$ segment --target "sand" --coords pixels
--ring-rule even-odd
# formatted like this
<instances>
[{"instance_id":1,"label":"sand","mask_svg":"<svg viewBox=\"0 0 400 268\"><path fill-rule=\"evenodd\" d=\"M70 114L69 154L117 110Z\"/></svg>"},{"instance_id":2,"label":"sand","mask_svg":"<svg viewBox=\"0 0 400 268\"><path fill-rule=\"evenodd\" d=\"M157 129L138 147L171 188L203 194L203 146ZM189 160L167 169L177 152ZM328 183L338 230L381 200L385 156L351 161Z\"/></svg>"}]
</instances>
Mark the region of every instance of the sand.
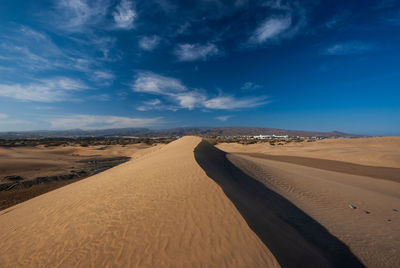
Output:
<instances>
[{"instance_id":1,"label":"sand","mask_svg":"<svg viewBox=\"0 0 400 268\"><path fill-rule=\"evenodd\" d=\"M332 139L320 140L312 142L303 142L299 143L293 142L283 145L278 145L272 146L268 143L244 145L233 143L223 143L216 146L225 152L260 153L271 155L284 155L333 160L371 166L387 167L400 168L400 137L375 137L373 138L341 139Z\"/></svg>"},{"instance_id":2,"label":"sand","mask_svg":"<svg viewBox=\"0 0 400 268\"><path fill-rule=\"evenodd\" d=\"M237 209L216 183L207 176L205 172L197 163L193 152L202 139L194 137L186 137L159 148L154 149L128 162L86 179L55 190L2 211L0 217L0 262L2 267L190 267L279 267L278 263L270 251L247 224Z\"/></svg>"},{"instance_id":3,"label":"sand","mask_svg":"<svg viewBox=\"0 0 400 268\"><path fill-rule=\"evenodd\" d=\"M91 146L87 147L75 146L66 146L46 147L42 146L30 147L0 147L0 181L4 176L17 175L27 179L32 179L39 176L45 176L68 173L72 170L79 169L83 164L78 162L90 159L107 158L125 156L129 157L137 153L141 154L141 150L151 147L150 145L142 144L134 144L123 146L119 145L103 146ZM162 147L163 143L156 146Z\"/></svg>"},{"instance_id":4,"label":"sand","mask_svg":"<svg viewBox=\"0 0 400 268\"><path fill-rule=\"evenodd\" d=\"M227 158L238 168L251 177L263 183L266 187L292 203L323 226L332 234L349 247L352 252L366 267L400 267L400 172L396 172L396 168L384 168L399 166L396 160L400 153L398 145L399 138L369 138L367 139L332 140L319 142L270 148L264 144L260 144L244 146L237 144L224 144L217 146L233 153L228 154ZM392 179L386 177L388 169L391 173ZM383 167L365 166L369 163ZM294 221L302 225L302 220L295 219ZM369 169L370 175L363 168ZM352 209L350 204L357 208Z\"/></svg>"},{"instance_id":5,"label":"sand","mask_svg":"<svg viewBox=\"0 0 400 268\"><path fill-rule=\"evenodd\" d=\"M381 167L396 168L397 138L376 139L334 140L293 146L290 150L273 148L275 156L295 156L295 162L273 160L254 154L266 151L265 145L244 146L232 144L223 144L218 146L234 153L227 154L197 137L184 137L167 145L134 151L130 161L96 175L34 198L0 212L0 262L2 267L229 267L362 267L400 267L400 183L384 178L363 176L360 172L345 172L346 164L361 165L379 170L373 163ZM321 164L331 163L317 160L335 160L335 170ZM342 152L345 156L326 154L326 150L330 152ZM389 139L393 141L392 150L390 144Z\"/></svg>"}]
</instances>

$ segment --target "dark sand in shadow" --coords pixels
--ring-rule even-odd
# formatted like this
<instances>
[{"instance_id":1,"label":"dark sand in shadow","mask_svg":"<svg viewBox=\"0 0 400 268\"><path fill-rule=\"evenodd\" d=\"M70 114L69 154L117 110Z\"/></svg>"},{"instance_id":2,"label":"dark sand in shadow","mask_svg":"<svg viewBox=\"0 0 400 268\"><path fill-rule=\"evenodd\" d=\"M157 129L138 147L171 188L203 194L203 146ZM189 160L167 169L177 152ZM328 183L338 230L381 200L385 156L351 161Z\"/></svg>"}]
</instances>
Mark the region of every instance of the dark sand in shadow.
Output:
<instances>
[{"instance_id":1,"label":"dark sand in shadow","mask_svg":"<svg viewBox=\"0 0 400 268\"><path fill-rule=\"evenodd\" d=\"M322 226L294 205L276 193L265 187L262 183L247 175L230 162L226 157L226 153L213 146L206 141L202 141L195 149L194 154L196 160L210 178L214 180L223 190L227 196L233 203L251 228L258 236L274 255L282 267L365 267L344 243L331 234Z\"/></svg>"}]
</instances>

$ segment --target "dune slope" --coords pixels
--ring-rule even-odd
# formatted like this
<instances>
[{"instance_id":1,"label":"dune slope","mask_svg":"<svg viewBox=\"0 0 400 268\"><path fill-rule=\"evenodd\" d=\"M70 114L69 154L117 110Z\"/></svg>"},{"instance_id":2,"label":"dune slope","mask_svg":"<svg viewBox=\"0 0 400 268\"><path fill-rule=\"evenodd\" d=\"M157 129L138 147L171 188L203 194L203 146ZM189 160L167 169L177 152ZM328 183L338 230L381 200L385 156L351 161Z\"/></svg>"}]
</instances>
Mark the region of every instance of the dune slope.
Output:
<instances>
[{"instance_id":1,"label":"dune slope","mask_svg":"<svg viewBox=\"0 0 400 268\"><path fill-rule=\"evenodd\" d=\"M195 151L195 156L198 163L206 172L208 176L218 183L246 220L249 225L271 251L283 267L363 267L362 263L356 258L346 245L330 233L321 225L293 204L260 182L260 176L252 177L257 173L250 176L237 167L248 167L253 171L256 167L234 163L239 165L237 166L230 161L230 156L211 145L203 140L197 147Z\"/></svg>"},{"instance_id":2,"label":"dune slope","mask_svg":"<svg viewBox=\"0 0 400 268\"><path fill-rule=\"evenodd\" d=\"M330 171L289 163L244 155L228 154L228 158L235 167L240 168L243 172L262 183L268 188L286 199L317 221L349 247L352 252L368 267L400 267L400 183L391 181ZM311 226L298 216L290 220L307 233ZM310 230L312 236L321 236Z\"/></svg>"},{"instance_id":3,"label":"dune slope","mask_svg":"<svg viewBox=\"0 0 400 268\"><path fill-rule=\"evenodd\" d=\"M193 152L202 139L194 137L185 137L143 156L89 178L45 194L0 212L0 262L2 267L172 267L204 266L225 267L279 267L278 263L269 250L251 229L236 208L214 181L210 179L196 161Z\"/></svg>"}]
</instances>

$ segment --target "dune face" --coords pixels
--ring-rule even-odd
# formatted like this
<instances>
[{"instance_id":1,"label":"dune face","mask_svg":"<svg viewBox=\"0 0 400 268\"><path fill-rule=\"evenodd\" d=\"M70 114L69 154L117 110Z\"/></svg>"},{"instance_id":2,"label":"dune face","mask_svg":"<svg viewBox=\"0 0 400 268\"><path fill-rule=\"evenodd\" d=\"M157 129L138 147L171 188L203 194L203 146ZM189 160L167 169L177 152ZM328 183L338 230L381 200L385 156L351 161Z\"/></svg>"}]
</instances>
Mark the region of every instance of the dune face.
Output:
<instances>
[{"instance_id":1,"label":"dune face","mask_svg":"<svg viewBox=\"0 0 400 268\"><path fill-rule=\"evenodd\" d=\"M248 168L253 171L258 169L256 167L231 160L230 156L204 141L195 149L195 157L199 164L206 172L208 176L221 186L225 193L236 206L249 225L268 247L283 267L363 267L362 263L354 256L347 246L327 231L324 227L277 193L265 187L258 173L254 174L242 172ZM257 175L253 177L246 174Z\"/></svg>"},{"instance_id":2,"label":"dune face","mask_svg":"<svg viewBox=\"0 0 400 268\"><path fill-rule=\"evenodd\" d=\"M155 147L150 145L142 143L137 144L119 145L93 145L85 147L74 144L66 144L55 146L48 146L44 140L44 145L28 146L30 145L18 146L0 147L0 210L2 210L42 194L93 175L120 164L127 161L132 157L135 158ZM156 147L162 147L164 144L157 144Z\"/></svg>"},{"instance_id":3,"label":"dune face","mask_svg":"<svg viewBox=\"0 0 400 268\"><path fill-rule=\"evenodd\" d=\"M358 167L353 164L342 162L334 162L338 169L344 172L336 172L327 167L322 167L319 158L310 163L311 158L307 159L307 163L296 161L287 161L291 158L282 159L283 156L271 155L231 153L227 155L230 163L250 177L260 182L270 190L289 201L313 219L326 228L327 231L348 246L352 253L358 257L362 263L369 267L400 267L400 207L400 192L399 173L393 173L393 181L385 177L385 172L380 175L380 171L387 169L376 167L369 167L371 171L379 171L365 176L355 175L359 170L354 174L348 171L348 167ZM322 237L307 227L311 226L298 216L287 221L293 223L304 234L310 233L312 237ZM279 259L272 247L269 247L274 254ZM278 209L283 213L289 209ZM319 153L314 151L314 155Z\"/></svg>"},{"instance_id":4,"label":"dune face","mask_svg":"<svg viewBox=\"0 0 400 268\"><path fill-rule=\"evenodd\" d=\"M205 172L197 163L193 152L202 139L194 137L185 137L112 169L40 196L0 212L0 262L2 267L192 267L212 266L217 267L279 267L278 262L269 250L248 225L238 210L215 182L207 176Z\"/></svg>"}]
</instances>

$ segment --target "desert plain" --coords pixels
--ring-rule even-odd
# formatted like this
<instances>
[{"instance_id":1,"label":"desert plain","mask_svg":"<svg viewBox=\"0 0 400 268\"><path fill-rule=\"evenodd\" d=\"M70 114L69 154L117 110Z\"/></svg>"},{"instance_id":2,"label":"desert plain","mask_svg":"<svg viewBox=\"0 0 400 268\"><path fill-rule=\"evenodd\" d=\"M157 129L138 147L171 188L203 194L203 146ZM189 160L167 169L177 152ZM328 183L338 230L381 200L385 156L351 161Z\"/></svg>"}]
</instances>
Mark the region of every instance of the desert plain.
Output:
<instances>
[{"instance_id":1,"label":"desert plain","mask_svg":"<svg viewBox=\"0 0 400 268\"><path fill-rule=\"evenodd\" d=\"M248 144L222 143L214 146L199 137L184 137L168 144L74 148L0 148L0 170L4 176L11 173L28 179L39 176L48 176L77 169L81 160L95 161L92 157L130 157L128 161L96 174L40 195L0 211L0 262L2 267L400 267L400 137L345 139L331 139L271 146L267 143Z\"/></svg>"}]
</instances>

